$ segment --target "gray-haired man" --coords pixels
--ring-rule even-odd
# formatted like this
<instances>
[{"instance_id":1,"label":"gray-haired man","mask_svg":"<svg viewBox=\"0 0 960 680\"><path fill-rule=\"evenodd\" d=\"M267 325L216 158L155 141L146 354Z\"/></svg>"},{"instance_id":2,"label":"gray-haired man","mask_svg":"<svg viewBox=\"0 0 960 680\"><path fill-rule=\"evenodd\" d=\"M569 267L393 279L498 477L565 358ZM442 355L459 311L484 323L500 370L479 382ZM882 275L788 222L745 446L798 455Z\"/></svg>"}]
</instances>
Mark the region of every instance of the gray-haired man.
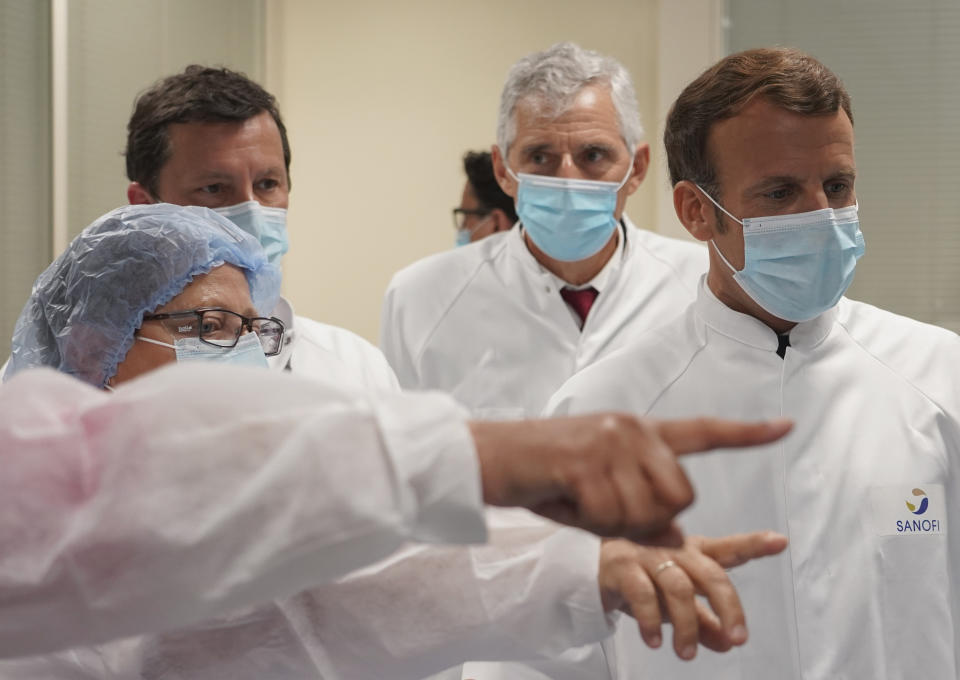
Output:
<instances>
[{"instance_id":1,"label":"gray-haired man","mask_svg":"<svg viewBox=\"0 0 960 680\"><path fill-rule=\"evenodd\" d=\"M502 95L496 144L492 150L494 170L503 191L515 198L521 227L471 245L422 260L399 272L390 284L383 308L381 344L403 387L441 389L451 393L478 416L509 418L538 415L554 391L574 373L622 344L625 339L667 320L692 302L697 281L708 265L705 248L637 229L623 213L625 201L641 185L648 168L649 156L629 75L617 61L566 42L522 59L511 69Z\"/></svg>"}]
</instances>

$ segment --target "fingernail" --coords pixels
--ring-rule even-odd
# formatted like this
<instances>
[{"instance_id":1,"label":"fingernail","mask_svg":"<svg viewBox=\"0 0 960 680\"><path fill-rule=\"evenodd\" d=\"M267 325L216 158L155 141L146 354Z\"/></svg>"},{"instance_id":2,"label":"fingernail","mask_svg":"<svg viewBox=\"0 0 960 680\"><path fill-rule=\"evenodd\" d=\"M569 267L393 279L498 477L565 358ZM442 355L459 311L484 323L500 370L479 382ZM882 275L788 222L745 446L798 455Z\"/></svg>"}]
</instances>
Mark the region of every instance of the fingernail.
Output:
<instances>
[{"instance_id":1,"label":"fingernail","mask_svg":"<svg viewBox=\"0 0 960 680\"><path fill-rule=\"evenodd\" d=\"M662 642L662 639L660 635L651 635L648 640L648 645L652 648L659 648Z\"/></svg>"},{"instance_id":2,"label":"fingernail","mask_svg":"<svg viewBox=\"0 0 960 680\"><path fill-rule=\"evenodd\" d=\"M693 659L696 654L696 645L690 645L683 648L681 652L681 658L688 660Z\"/></svg>"},{"instance_id":3,"label":"fingernail","mask_svg":"<svg viewBox=\"0 0 960 680\"><path fill-rule=\"evenodd\" d=\"M747 639L747 631L744 625L738 624L731 630L730 635L732 641L736 644L743 644Z\"/></svg>"}]
</instances>

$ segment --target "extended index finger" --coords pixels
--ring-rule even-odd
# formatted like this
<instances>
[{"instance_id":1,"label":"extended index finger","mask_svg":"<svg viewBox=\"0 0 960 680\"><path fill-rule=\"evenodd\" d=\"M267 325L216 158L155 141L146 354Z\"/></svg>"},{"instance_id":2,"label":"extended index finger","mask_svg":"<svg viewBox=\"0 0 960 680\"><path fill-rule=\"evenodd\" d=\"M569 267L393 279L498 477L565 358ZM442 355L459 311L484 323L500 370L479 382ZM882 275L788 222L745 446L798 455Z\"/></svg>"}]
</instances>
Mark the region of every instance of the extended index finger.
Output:
<instances>
[{"instance_id":1,"label":"extended index finger","mask_svg":"<svg viewBox=\"0 0 960 680\"><path fill-rule=\"evenodd\" d=\"M756 423L750 423L710 418L696 418L698 419L656 421L655 426L663 441L678 455L707 451L717 448L745 447L766 444L781 438L791 430L793 425L792 421L780 419Z\"/></svg>"},{"instance_id":2,"label":"extended index finger","mask_svg":"<svg viewBox=\"0 0 960 680\"><path fill-rule=\"evenodd\" d=\"M735 567L757 558L778 554L786 548L788 541L787 536L771 531L760 531L749 533L737 534L715 538L693 536L689 539L698 547L700 551L726 569Z\"/></svg>"}]
</instances>

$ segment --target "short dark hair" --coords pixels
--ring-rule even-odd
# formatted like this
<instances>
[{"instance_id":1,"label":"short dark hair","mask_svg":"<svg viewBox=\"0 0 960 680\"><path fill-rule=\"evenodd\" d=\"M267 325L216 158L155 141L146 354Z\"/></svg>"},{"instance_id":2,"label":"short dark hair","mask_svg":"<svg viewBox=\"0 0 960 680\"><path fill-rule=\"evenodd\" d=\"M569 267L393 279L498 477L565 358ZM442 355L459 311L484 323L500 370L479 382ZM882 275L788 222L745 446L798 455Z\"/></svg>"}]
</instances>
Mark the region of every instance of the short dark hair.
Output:
<instances>
[{"instance_id":1,"label":"short dark hair","mask_svg":"<svg viewBox=\"0 0 960 680\"><path fill-rule=\"evenodd\" d=\"M291 154L287 134L274 97L260 86L242 73L225 68L214 68L194 64L186 67L183 72L161 79L137 98L127 128L126 167L128 179L140 183L155 197L157 192L156 184L160 172L170 155L168 128L171 124L197 122L243 122L265 111L270 113L279 130L288 180Z\"/></svg>"},{"instance_id":2,"label":"short dark hair","mask_svg":"<svg viewBox=\"0 0 960 680\"><path fill-rule=\"evenodd\" d=\"M491 156L490 152L480 152L468 151L463 158L463 166L469 182L482 208L491 210L500 209L509 217L512 223L516 223L518 219L515 209L514 200L501 189L494 174Z\"/></svg>"},{"instance_id":3,"label":"short dark hair","mask_svg":"<svg viewBox=\"0 0 960 680\"><path fill-rule=\"evenodd\" d=\"M672 185L684 180L696 182L716 198L719 190L716 170L708 152L708 140L710 129L715 123L735 116L755 97L762 96L779 108L805 115L830 115L842 109L853 123L850 98L840 79L831 70L811 56L793 48L759 48L736 53L721 60L702 74L685 88L671 108L665 125L664 140Z\"/></svg>"}]
</instances>

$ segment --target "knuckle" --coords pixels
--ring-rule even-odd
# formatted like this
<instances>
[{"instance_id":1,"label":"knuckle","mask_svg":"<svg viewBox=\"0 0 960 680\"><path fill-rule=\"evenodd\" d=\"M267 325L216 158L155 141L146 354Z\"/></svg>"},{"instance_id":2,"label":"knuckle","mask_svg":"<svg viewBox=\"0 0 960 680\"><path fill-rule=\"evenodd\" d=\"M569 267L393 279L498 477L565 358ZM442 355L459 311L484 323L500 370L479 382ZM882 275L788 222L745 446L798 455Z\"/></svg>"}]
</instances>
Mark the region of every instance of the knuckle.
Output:
<instances>
[{"instance_id":1,"label":"knuckle","mask_svg":"<svg viewBox=\"0 0 960 680\"><path fill-rule=\"evenodd\" d=\"M723 570L713 565L702 578L705 588L713 591L726 590L731 589L732 585L728 576Z\"/></svg>"},{"instance_id":2,"label":"knuckle","mask_svg":"<svg viewBox=\"0 0 960 680\"><path fill-rule=\"evenodd\" d=\"M676 579L664 589L672 598L685 601L693 600L695 595L695 589L692 583L687 577Z\"/></svg>"}]
</instances>

